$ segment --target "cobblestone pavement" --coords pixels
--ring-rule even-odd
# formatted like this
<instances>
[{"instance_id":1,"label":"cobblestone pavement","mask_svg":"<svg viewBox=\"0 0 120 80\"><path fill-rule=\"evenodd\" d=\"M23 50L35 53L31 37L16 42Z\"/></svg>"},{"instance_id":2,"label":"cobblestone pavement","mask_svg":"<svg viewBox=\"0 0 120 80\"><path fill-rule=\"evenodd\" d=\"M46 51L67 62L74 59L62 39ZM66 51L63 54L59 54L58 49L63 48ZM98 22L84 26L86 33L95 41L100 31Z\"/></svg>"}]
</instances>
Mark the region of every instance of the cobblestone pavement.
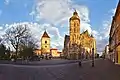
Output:
<instances>
[{"instance_id":1,"label":"cobblestone pavement","mask_svg":"<svg viewBox=\"0 0 120 80\"><path fill-rule=\"evenodd\" d=\"M95 61L95 67L91 67L91 61L89 61L83 62L82 67L80 67L79 68L78 63L72 63L66 64L54 65L38 66L34 66L18 65L6 64L4 65L0 64L0 80L120 80L120 67L107 60L104 60L100 59Z\"/></svg>"},{"instance_id":2,"label":"cobblestone pavement","mask_svg":"<svg viewBox=\"0 0 120 80\"><path fill-rule=\"evenodd\" d=\"M42 66L43 65L52 65L53 64L54 65L59 64L70 63L78 61L79 60L72 60L58 59L54 59L50 60L46 60L34 61L27 61L26 63L25 59L23 62L22 60L14 62L6 60L0 60L0 64L9 64L22 65L36 65L34 66L38 65Z\"/></svg>"},{"instance_id":3,"label":"cobblestone pavement","mask_svg":"<svg viewBox=\"0 0 120 80\"><path fill-rule=\"evenodd\" d=\"M50 60L46 60L34 61L27 61L26 63L25 59L23 62L22 60L14 62L6 60L0 60L0 64L9 64L22 65L26 65L39 66L52 65L66 64L71 63L75 63L79 61L80 60L73 60L59 59L54 59ZM85 60L82 61L89 61L85 59Z\"/></svg>"}]
</instances>

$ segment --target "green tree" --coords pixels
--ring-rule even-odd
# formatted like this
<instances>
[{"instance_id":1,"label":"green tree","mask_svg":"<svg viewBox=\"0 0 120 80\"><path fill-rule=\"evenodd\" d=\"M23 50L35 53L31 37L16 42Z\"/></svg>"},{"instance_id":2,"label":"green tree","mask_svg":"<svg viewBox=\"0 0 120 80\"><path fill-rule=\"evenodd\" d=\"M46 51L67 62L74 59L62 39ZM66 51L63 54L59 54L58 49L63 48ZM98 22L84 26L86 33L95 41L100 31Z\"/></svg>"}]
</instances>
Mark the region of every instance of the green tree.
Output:
<instances>
[{"instance_id":1,"label":"green tree","mask_svg":"<svg viewBox=\"0 0 120 80\"><path fill-rule=\"evenodd\" d=\"M36 45L37 41L31 36L26 37L23 41L22 39L20 50L21 48L20 52L20 56L25 57L23 58L32 57L34 56L34 51L37 47L37 43Z\"/></svg>"},{"instance_id":2,"label":"green tree","mask_svg":"<svg viewBox=\"0 0 120 80\"><path fill-rule=\"evenodd\" d=\"M20 52L20 56L21 56L25 57L23 58L32 57L34 54L33 50L34 52L33 48L28 47L30 48L27 47L25 48L21 51Z\"/></svg>"},{"instance_id":3,"label":"green tree","mask_svg":"<svg viewBox=\"0 0 120 80\"><path fill-rule=\"evenodd\" d=\"M7 50L6 48L6 52L5 59L10 59L10 46Z\"/></svg>"},{"instance_id":4,"label":"green tree","mask_svg":"<svg viewBox=\"0 0 120 80\"><path fill-rule=\"evenodd\" d=\"M6 50L6 47L2 44L0 44L0 58L3 59L4 59Z\"/></svg>"}]
</instances>

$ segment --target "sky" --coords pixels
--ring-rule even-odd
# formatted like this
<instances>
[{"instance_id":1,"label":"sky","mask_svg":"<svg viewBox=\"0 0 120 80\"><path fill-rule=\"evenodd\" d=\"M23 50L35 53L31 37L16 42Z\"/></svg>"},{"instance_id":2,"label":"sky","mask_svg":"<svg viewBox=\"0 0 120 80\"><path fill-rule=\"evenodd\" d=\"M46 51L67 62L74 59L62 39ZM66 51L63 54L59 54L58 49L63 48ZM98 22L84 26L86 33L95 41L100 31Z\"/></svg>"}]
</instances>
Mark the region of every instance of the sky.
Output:
<instances>
[{"instance_id":1,"label":"sky","mask_svg":"<svg viewBox=\"0 0 120 80\"><path fill-rule=\"evenodd\" d=\"M30 27L34 37L38 40L40 41L40 39L44 31L45 30L46 30L51 38L51 48L56 48L61 51L63 48L64 42L64 38L65 34L69 35L69 19L74 11L75 8L78 13L80 18L80 31L81 33L86 30L88 30L90 34L93 34L97 42L97 49L98 53L101 53L104 49L105 45L108 44L109 34L110 27L112 19L113 14L114 15L118 2L118 0L0 0L0 35L1 37L10 26L23 25L25 24L29 26Z\"/></svg>"}]
</instances>

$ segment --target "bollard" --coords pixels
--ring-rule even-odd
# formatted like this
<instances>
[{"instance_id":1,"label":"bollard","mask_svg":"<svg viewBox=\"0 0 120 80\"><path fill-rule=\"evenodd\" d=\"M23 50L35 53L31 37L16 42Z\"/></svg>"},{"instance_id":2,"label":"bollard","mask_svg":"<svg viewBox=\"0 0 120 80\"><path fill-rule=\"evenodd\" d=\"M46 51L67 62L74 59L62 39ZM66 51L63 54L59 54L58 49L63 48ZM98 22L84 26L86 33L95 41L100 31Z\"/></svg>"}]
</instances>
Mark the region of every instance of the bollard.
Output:
<instances>
[{"instance_id":1,"label":"bollard","mask_svg":"<svg viewBox=\"0 0 120 80\"><path fill-rule=\"evenodd\" d=\"M82 65L80 60L79 63L79 67L83 66Z\"/></svg>"},{"instance_id":2,"label":"bollard","mask_svg":"<svg viewBox=\"0 0 120 80\"><path fill-rule=\"evenodd\" d=\"M92 67L94 67L94 62L92 62Z\"/></svg>"}]
</instances>

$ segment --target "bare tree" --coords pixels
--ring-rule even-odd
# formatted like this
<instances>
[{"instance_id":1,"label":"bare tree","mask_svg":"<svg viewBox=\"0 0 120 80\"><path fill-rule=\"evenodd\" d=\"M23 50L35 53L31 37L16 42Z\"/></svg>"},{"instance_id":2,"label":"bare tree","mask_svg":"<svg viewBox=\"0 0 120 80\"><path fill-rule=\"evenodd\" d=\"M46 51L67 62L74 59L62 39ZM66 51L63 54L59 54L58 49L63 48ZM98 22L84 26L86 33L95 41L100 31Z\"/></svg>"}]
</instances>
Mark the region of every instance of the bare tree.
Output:
<instances>
[{"instance_id":1,"label":"bare tree","mask_svg":"<svg viewBox=\"0 0 120 80\"><path fill-rule=\"evenodd\" d=\"M20 52L20 56L24 58L25 59L26 57L26 59L34 56L34 50L38 47L36 43L37 43L37 40L32 37L33 36L29 36L27 37L22 40L21 41L20 50L21 48Z\"/></svg>"},{"instance_id":2,"label":"bare tree","mask_svg":"<svg viewBox=\"0 0 120 80\"><path fill-rule=\"evenodd\" d=\"M26 38L22 39L21 38L20 44L21 42L21 48L27 47L32 48L34 49L38 47L36 43L39 42L37 40L30 35L29 34Z\"/></svg>"},{"instance_id":3,"label":"bare tree","mask_svg":"<svg viewBox=\"0 0 120 80\"><path fill-rule=\"evenodd\" d=\"M13 26L7 30L5 36L7 41L11 41L10 42L15 50L16 56L17 56L20 44L21 44L20 41L24 39L30 35L29 30L27 26L28 25L15 25L17 26Z\"/></svg>"}]
</instances>

